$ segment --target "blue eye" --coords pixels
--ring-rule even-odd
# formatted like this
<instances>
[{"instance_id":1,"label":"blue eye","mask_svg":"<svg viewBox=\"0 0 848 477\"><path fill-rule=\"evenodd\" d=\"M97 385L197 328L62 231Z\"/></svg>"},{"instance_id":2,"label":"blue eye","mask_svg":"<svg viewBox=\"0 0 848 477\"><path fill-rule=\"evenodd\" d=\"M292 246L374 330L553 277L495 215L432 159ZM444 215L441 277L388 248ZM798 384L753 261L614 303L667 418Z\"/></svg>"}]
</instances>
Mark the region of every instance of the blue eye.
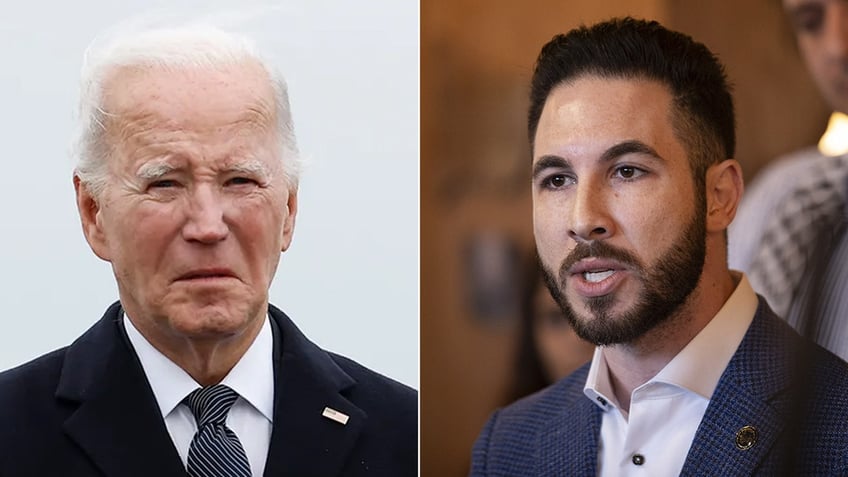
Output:
<instances>
[{"instance_id":1,"label":"blue eye","mask_svg":"<svg viewBox=\"0 0 848 477\"><path fill-rule=\"evenodd\" d=\"M258 183L254 180L249 178L243 177L235 177L228 180L227 179L226 185L242 185L255 184Z\"/></svg>"},{"instance_id":2,"label":"blue eye","mask_svg":"<svg viewBox=\"0 0 848 477\"><path fill-rule=\"evenodd\" d=\"M175 187L179 184L176 181L172 180L158 180L153 182L152 182L149 187L152 188L170 188Z\"/></svg>"}]
</instances>

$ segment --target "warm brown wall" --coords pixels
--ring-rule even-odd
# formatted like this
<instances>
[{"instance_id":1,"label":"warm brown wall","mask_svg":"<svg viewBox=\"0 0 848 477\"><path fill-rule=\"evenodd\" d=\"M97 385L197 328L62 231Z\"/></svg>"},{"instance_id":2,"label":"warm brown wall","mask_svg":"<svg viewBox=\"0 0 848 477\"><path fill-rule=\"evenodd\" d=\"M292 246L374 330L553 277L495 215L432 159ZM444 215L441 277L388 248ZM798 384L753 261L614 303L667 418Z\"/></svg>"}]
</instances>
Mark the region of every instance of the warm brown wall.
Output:
<instances>
[{"instance_id":1,"label":"warm brown wall","mask_svg":"<svg viewBox=\"0 0 848 477\"><path fill-rule=\"evenodd\" d=\"M541 46L555 34L578 25L625 14L656 19L692 34L714 48L726 63L735 85L739 114L739 155L748 174L775 154L813 140L823 125L822 108L801 69L788 38L777 39L778 10L767 11L775 0L693 2L688 0L554 1L525 1L423 0L421 15L421 450L422 476L449 477L466 474L471 445L489 413L501 404L513 355L514 323L509 319L486 326L476 322L469 311L462 251L468 238L483 231L502 235L527 248L532 244L529 186L529 159L525 135L526 94L533 61Z\"/></svg>"},{"instance_id":2,"label":"warm brown wall","mask_svg":"<svg viewBox=\"0 0 848 477\"><path fill-rule=\"evenodd\" d=\"M751 178L769 161L779 155L806 145L815 143L824 130L829 112L808 75L795 48L793 37L778 0L733 1L729 0L698 2L687 0L671 0L667 2L668 24L693 36L714 51L725 65L731 80L736 85L734 97L737 111L738 135L737 159L742 163L746 178Z\"/></svg>"}]
</instances>

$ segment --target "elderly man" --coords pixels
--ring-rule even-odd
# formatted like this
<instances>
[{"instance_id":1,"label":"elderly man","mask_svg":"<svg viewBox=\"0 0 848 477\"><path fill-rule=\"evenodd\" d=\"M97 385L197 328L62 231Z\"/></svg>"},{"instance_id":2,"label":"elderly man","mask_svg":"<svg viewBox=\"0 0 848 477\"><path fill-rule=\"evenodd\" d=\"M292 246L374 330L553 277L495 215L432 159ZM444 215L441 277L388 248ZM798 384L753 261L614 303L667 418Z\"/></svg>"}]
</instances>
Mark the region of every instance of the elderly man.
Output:
<instances>
[{"instance_id":1,"label":"elderly man","mask_svg":"<svg viewBox=\"0 0 848 477\"><path fill-rule=\"evenodd\" d=\"M120 298L91 329L69 346L0 375L0 475L136 476L363 475L415 475L417 466L417 397L415 391L335 354L323 351L304 337L285 314L268 303L268 291L282 252L290 247L297 210L298 160L284 80L258 55L247 40L213 28L189 27L141 32L116 39L98 51L90 51L82 82L80 160L73 179L84 235L95 254L112 265Z\"/></svg>"},{"instance_id":2,"label":"elderly man","mask_svg":"<svg viewBox=\"0 0 848 477\"><path fill-rule=\"evenodd\" d=\"M536 243L549 288L579 335L598 345L591 363L550 387L493 414L474 447L472 475L596 476L749 475L848 475L848 411L844 397L848 391L848 366L834 355L798 337L751 288L745 276L727 268L726 228L733 219L743 188L739 164L733 159L735 140L733 103L722 67L705 46L655 23L627 18L605 22L557 36L542 49L533 77L528 129L532 147L532 196Z\"/></svg>"}]
</instances>

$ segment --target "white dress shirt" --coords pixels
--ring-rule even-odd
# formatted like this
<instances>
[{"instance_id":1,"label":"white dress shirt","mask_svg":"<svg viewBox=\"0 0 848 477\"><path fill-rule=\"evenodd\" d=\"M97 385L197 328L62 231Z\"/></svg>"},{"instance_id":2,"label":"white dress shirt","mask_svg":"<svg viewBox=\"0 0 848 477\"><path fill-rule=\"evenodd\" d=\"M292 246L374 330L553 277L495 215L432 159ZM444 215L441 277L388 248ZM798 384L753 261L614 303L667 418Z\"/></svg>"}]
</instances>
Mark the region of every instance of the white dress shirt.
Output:
<instances>
[{"instance_id":1,"label":"white dress shirt","mask_svg":"<svg viewBox=\"0 0 848 477\"><path fill-rule=\"evenodd\" d=\"M273 359L273 339L269 320L267 317L260 332L246 352L221 383L236 391L239 395L228 415L226 424L238 437L247 455L252 474L258 476L263 475L269 448L273 424L274 388ZM123 320L130 341L138 356L158 404L169 433L184 465L186 465L191 441L197 431L196 421L190 409L181 401L191 392L201 386L181 368L156 349L134 326L125 314Z\"/></svg>"},{"instance_id":2,"label":"white dress shirt","mask_svg":"<svg viewBox=\"0 0 848 477\"><path fill-rule=\"evenodd\" d=\"M695 434L721 376L745 335L758 306L758 300L745 275L733 272L738 284L735 290L714 318L655 376L632 391L629 416L621 411L612 391L607 364L602 347L596 348L584 390L585 395L603 409L601 429L598 450L599 475L620 477L635 476L676 476L680 474Z\"/></svg>"}]
</instances>

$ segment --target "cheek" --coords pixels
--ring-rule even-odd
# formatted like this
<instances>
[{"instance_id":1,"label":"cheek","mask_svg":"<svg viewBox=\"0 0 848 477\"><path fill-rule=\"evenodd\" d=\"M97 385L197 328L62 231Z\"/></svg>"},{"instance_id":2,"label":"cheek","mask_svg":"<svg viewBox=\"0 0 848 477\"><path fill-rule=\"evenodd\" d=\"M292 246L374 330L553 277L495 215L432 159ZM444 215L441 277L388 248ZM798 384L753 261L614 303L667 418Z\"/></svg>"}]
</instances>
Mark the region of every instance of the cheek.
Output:
<instances>
[{"instance_id":1,"label":"cheek","mask_svg":"<svg viewBox=\"0 0 848 477\"><path fill-rule=\"evenodd\" d=\"M156 262L155 256L168 248L164 244L173 239L174 235L179 233L179 212L172 207L167 207L157 203L157 207L139 206L113 211L113 221L109 229L111 248L119 253L119 256L134 257L142 266Z\"/></svg>"},{"instance_id":2,"label":"cheek","mask_svg":"<svg viewBox=\"0 0 848 477\"><path fill-rule=\"evenodd\" d=\"M285 215L284 210L273 205L269 205L267 201L259 200L257 201L243 201L235 204L231 210L232 223L231 227L240 229L248 246L254 249L258 253L265 253L269 250L275 250L279 247L282 240L282 228Z\"/></svg>"},{"instance_id":3,"label":"cheek","mask_svg":"<svg viewBox=\"0 0 848 477\"><path fill-rule=\"evenodd\" d=\"M567 239L568 235L566 232L568 225L565 220L566 214L564 204L551 203L552 202L535 202L533 212L533 223L534 231L537 237L543 237L548 240L561 235Z\"/></svg>"},{"instance_id":4,"label":"cheek","mask_svg":"<svg viewBox=\"0 0 848 477\"><path fill-rule=\"evenodd\" d=\"M542 217L534 213L534 234L538 256L547 267L552 267L558 248L566 246L566 240L556 240L557 233L555 224L546 218Z\"/></svg>"},{"instance_id":5,"label":"cheek","mask_svg":"<svg viewBox=\"0 0 848 477\"><path fill-rule=\"evenodd\" d=\"M629 208L617 217L619 221L633 247L649 255L653 251L665 250L689 223L695 207L693 196L694 192L688 189L681 189L667 193L663 196L634 201L634 204L644 204Z\"/></svg>"}]
</instances>

